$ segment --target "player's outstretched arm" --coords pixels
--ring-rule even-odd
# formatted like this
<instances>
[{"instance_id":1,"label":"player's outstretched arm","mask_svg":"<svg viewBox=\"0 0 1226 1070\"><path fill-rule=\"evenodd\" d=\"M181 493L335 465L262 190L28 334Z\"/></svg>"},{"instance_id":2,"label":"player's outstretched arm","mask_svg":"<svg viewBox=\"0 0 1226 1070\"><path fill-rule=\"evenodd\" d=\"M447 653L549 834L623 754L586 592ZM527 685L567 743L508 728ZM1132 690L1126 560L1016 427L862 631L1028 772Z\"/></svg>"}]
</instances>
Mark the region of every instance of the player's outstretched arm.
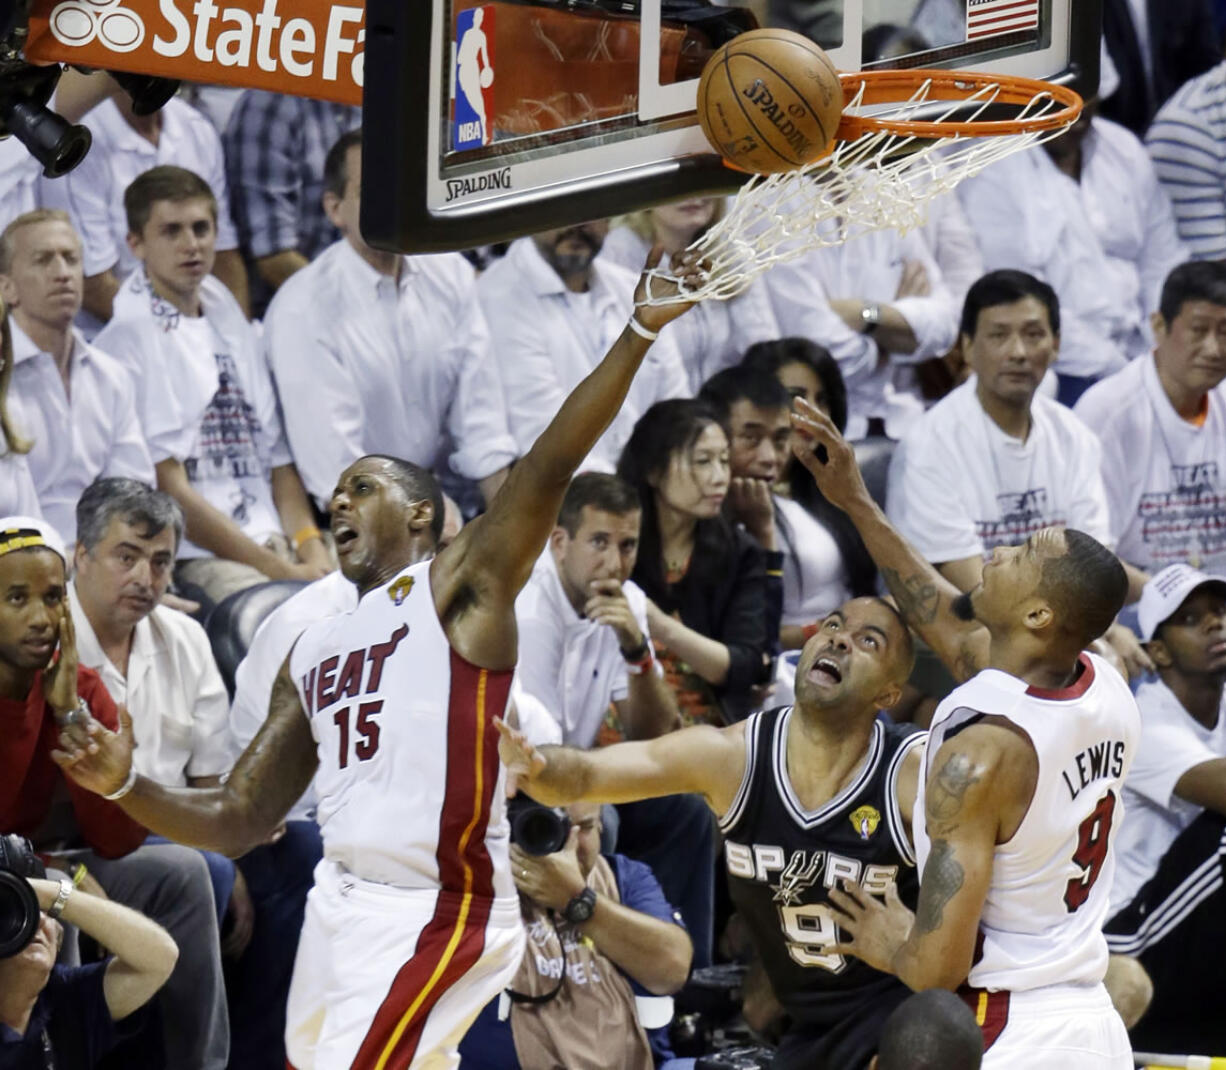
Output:
<instances>
[{"instance_id":1,"label":"player's outstretched arm","mask_svg":"<svg viewBox=\"0 0 1226 1070\"><path fill-rule=\"evenodd\" d=\"M319 762L310 728L289 673L287 658L273 686L269 716L223 785L208 789L168 788L135 773L132 767L133 736L131 719L126 710L120 708L120 731L113 733L93 719L69 725L60 735L59 748L51 754L69 778L88 790L106 796L122 791L131 781L131 786L116 802L129 816L150 830L175 842L236 857L266 841L310 783Z\"/></svg>"},{"instance_id":2,"label":"player's outstretched arm","mask_svg":"<svg viewBox=\"0 0 1226 1070\"><path fill-rule=\"evenodd\" d=\"M1024 762L1011 761L1005 752L1017 744L1007 729L982 724L971 727L941 747L934 759L925 797L925 819L931 847L921 878L915 915L902 904L892 886L883 903L853 883L830 891L836 921L852 938L831 949L835 952L855 955L876 968L895 974L912 989L943 988L954 990L965 982L971 968L979 924L991 879L995 848L1000 839L1002 805L1024 789L1020 782L1026 776Z\"/></svg>"},{"instance_id":3,"label":"player's outstretched arm","mask_svg":"<svg viewBox=\"0 0 1226 1070\"><path fill-rule=\"evenodd\" d=\"M987 631L979 624L962 620L953 613L952 605L961 594L894 529L870 495L862 479L853 450L826 415L801 397L794 401L792 424L800 439L793 452L813 475L824 495L851 518L909 626L929 644L958 680L968 679L986 666L988 647Z\"/></svg>"},{"instance_id":4,"label":"player's outstretched arm","mask_svg":"<svg viewBox=\"0 0 1226 1070\"><path fill-rule=\"evenodd\" d=\"M525 456L516 463L486 513L464 528L450 548L438 557L439 573L432 573L432 581L456 592L472 591L480 602L492 594L497 601L511 603L527 579L556 522L557 513L571 477L616 416L651 343L628 325L596 368L574 390ZM635 295L634 319L650 333L656 333L687 310L690 304L647 305L648 289L657 298L680 292L677 282L648 274L660 262L660 247L653 249ZM676 277L697 282L701 270L695 260L681 257L670 268Z\"/></svg>"},{"instance_id":5,"label":"player's outstretched arm","mask_svg":"<svg viewBox=\"0 0 1226 1070\"><path fill-rule=\"evenodd\" d=\"M731 805L745 772L743 723L722 729L706 726L689 727L649 741L627 742L587 751L565 746L536 746L503 721L498 721L500 758L521 789L543 805L560 806L579 801L622 803L680 793L700 793L714 812L722 815Z\"/></svg>"}]
</instances>

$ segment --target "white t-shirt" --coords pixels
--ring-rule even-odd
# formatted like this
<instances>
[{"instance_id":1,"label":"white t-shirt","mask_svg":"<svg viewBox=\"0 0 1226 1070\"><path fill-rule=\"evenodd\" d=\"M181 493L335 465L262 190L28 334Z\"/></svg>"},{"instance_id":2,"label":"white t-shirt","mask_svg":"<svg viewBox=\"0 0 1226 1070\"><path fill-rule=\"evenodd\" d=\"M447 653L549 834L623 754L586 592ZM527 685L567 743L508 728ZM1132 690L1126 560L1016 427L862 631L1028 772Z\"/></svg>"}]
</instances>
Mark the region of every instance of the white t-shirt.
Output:
<instances>
[{"instance_id":1,"label":"white t-shirt","mask_svg":"<svg viewBox=\"0 0 1226 1070\"><path fill-rule=\"evenodd\" d=\"M830 532L801 505L794 501L776 496L774 500L778 517L786 523L788 530L786 538L780 531L780 546L784 553L783 578L783 610L781 623L786 626L804 626L820 620L851 597L846 568L838 546Z\"/></svg>"},{"instance_id":2,"label":"white t-shirt","mask_svg":"<svg viewBox=\"0 0 1226 1070\"><path fill-rule=\"evenodd\" d=\"M80 664L98 672L115 704L126 706L132 718L136 745L132 761L138 773L164 786L186 787L188 777L220 776L230 770L232 749L228 719L228 697L204 629L195 620L176 610L159 605L135 626L126 677L108 660L80 603L74 583L68 586Z\"/></svg>"},{"instance_id":3,"label":"white t-shirt","mask_svg":"<svg viewBox=\"0 0 1226 1070\"><path fill-rule=\"evenodd\" d=\"M628 674L614 630L578 615L564 592L552 552L547 548L517 599L515 608L519 634L518 674L524 690L539 700L560 724L564 743L581 748L591 748L611 702L628 697ZM648 637L646 597L639 587L628 580L622 587L640 630Z\"/></svg>"},{"instance_id":4,"label":"white t-shirt","mask_svg":"<svg viewBox=\"0 0 1226 1070\"><path fill-rule=\"evenodd\" d=\"M598 256L594 261L590 291L584 294L571 294L528 237L512 243L506 255L483 273L477 281L478 296L489 327L506 403L507 424L520 456L526 453L560 408L569 393L597 366L626 327L632 308L637 276ZM637 420L655 401L690 396L688 375L676 347L666 331L650 348L620 410L581 467L612 472Z\"/></svg>"},{"instance_id":5,"label":"white t-shirt","mask_svg":"<svg viewBox=\"0 0 1226 1070\"><path fill-rule=\"evenodd\" d=\"M70 392L66 390L54 356L40 350L13 319L11 323L14 368L9 401L17 429L33 445L26 459L41 505L41 513L70 544L76 537L76 505L83 491L98 477L124 477L152 484L156 476L135 403L137 390L127 370L113 357L86 342L79 331L73 330L73 347L69 365Z\"/></svg>"},{"instance_id":6,"label":"white t-shirt","mask_svg":"<svg viewBox=\"0 0 1226 1070\"><path fill-rule=\"evenodd\" d=\"M92 276L113 268L121 281L139 265L126 242L128 230L123 192L137 176L156 166L170 164L192 171L208 184L218 204L216 249L222 251L237 248L238 242L230 214L224 158L220 137L207 118L184 101L173 97L161 110L162 126L156 146L129 125L113 100L107 99L92 109L82 120L94 136L90 151L80 165L64 177L40 180L39 191L43 206L66 210L82 239L84 275Z\"/></svg>"},{"instance_id":7,"label":"white t-shirt","mask_svg":"<svg viewBox=\"0 0 1226 1070\"><path fill-rule=\"evenodd\" d=\"M231 518L249 539L262 543L282 529L271 494L270 470L290 463L271 379L256 333L226 286L210 276L200 286L203 316L188 317L155 295L143 271L131 274L116 295L114 319L98 337L97 344L126 362L137 384L137 411L155 464L172 457L182 462L195 489L223 514ZM180 559L209 556L185 538L179 550Z\"/></svg>"},{"instance_id":8,"label":"white t-shirt","mask_svg":"<svg viewBox=\"0 0 1226 1070\"><path fill-rule=\"evenodd\" d=\"M929 560L937 564L989 553L995 546L1020 544L1031 534L1047 526L1065 526L1078 529L1111 546L1106 495L1100 471L1100 445L1092 432L1067 408L1038 394L1032 401L1030 433L1024 442L1005 434L984 411L975 392L977 383L973 377L931 409L900 443L891 460L888 484L888 515L896 527Z\"/></svg>"},{"instance_id":9,"label":"white t-shirt","mask_svg":"<svg viewBox=\"0 0 1226 1070\"><path fill-rule=\"evenodd\" d=\"M509 465L518 454L507 427L502 387L485 320L477 302L474 271L459 254L403 257L399 279L377 272L343 238L286 281L270 304L264 319L264 342L281 400L287 436L303 483L320 504L325 506L343 469L366 453L384 453L432 468L450 452L451 468L465 478L479 480Z\"/></svg>"},{"instance_id":10,"label":"white t-shirt","mask_svg":"<svg viewBox=\"0 0 1226 1070\"><path fill-rule=\"evenodd\" d=\"M5 448L2 434L0 434L0 475L0 509L6 517L19 515L42 517L39 500L29 468L26 455L13 452Z\"/></svg>"},{"instance_id":11,"label":"white t-shirt","mask_svg":"<svg viewBox=\"0 0 1226 1070\"><path fill-rule=\"evenodd\" d=\"M1149 679L1135 692L1142 718L1141 743L1124 788L1126 819L1117 837L1117 868L1111 896L1109 917L1128 906L1146 882L1153 877L1163 856L1178 836L1202 813L1203 808L1174 796L1175 784L1187 771L1203 763L1226 756L1226 700L1221 707L1215 728L1207 729L1192 717L1173 693L1160 679Z\"/></svg>"},{"instance_id":12,"label":"white t-shirt","mask_svg":"<svg viewBox=\"0 0 1226 1070\"><path fill-rule=\"evenodd\" d=\"M1109 504L1111 528L1121 558L1153 572L1173 563L1185 562L1210 572L1226 571L1226 383L1208 394L1208 414L1201 428L1183 420L1173 408L1159 380L1153 355L1135 361L1122 371L1094 385L1079 400L1074 411L1098 436L1102 445L1102 473Z\"/></svg>"}]
</instances>

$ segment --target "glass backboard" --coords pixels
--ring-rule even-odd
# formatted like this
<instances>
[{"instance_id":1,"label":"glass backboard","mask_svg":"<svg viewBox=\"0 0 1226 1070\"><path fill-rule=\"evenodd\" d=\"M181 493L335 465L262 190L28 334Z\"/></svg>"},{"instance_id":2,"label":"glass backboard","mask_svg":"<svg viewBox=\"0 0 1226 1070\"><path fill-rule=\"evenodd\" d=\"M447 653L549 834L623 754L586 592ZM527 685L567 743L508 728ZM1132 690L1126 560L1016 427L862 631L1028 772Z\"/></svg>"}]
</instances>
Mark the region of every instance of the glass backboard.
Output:
<instances>
[{"instance_id":1,"label":"glass backboard","mask_svg":"<svg viewBox=\"0 0 1226 1070\"><path fill-rule=\"evenodd\" d=\"M684 197L733 191L746 177L724 166L698 128L695 107L697 80L710 53L741 32L762 24L799 29L823 46L840 70L904 67L965 68L1064 82L1087 96L1097 90L1102 0L753 0L738 8L695 0L367 0L362 228L371 243L409 253L461 249Z\"/></svg>"}]
</instances>

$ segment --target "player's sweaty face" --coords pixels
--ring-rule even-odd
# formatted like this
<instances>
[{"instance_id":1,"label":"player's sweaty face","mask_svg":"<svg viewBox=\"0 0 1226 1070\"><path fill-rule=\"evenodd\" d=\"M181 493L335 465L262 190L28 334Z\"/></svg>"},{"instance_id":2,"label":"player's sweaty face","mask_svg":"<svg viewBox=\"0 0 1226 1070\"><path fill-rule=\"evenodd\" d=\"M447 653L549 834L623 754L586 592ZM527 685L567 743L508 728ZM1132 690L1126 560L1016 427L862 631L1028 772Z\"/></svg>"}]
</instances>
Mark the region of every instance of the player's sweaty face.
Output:
<instances>
[{"instance_id":1,"label":"player's sweaty face","mask_svg":"<svg viewBox=\"0 0 1226 1070\"><path fill-rule=\"evenodd\" d=\"M362 459L344 472L330 501L331 526L342 573L353 582L360 583L373 571L377 571L386 559L398 553L411 537L408 521L408 505L398 484L386 469L386 463L377 459Z\"/></svg>"},{"instance_id":2,"label":"player's sweaty face","mask_svg":"<svg viewBox=\"0 0 1226 1070\"><path fill-rule=\"evenodd\" d=\"M829 707L850 697L855 701L867 701L900 682L902 649L906 642L899 623L890 610L873 599L853 599L824 619L817 632L806 644L797 668L795 690L800 704Z\"/></svg>"},{"instance_id":3,"label":"player's sweaty face","mask_svg":"<svg viewBox=\"0 0 1226 1070\"><path fill-rule=\"evenodd\" d=\"M975 618L988 626L1003 625L1016 620L1023 602L1035 594L1041 584L1043 560L1047 557L1060 556L1067 552L1063 531L1058 528L1045 528L1031 536L1025 543L1014 546L997 546L985 563L981 584L970 594Z\"/></svg>"}]
</instances>

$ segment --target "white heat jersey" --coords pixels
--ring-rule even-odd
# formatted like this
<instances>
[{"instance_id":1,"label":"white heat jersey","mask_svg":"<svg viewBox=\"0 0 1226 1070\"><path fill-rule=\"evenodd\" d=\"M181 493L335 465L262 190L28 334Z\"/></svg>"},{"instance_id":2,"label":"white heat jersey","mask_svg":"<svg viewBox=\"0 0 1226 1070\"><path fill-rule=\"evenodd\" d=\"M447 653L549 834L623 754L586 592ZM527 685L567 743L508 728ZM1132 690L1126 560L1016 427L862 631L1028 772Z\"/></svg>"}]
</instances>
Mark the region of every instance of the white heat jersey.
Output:
<instances>
[{"instance_id":1,"label":"white heat jersey","mask_svg":"<svg viewBox=\"0 0 1226 1070\"><path fill-rule=\"evenodd\" d=\"M1114 875L1113 833L1123 818L1121 788L1133 760L1140 735L1140 713L1125 680L1097 655L1081 654L1079 676L1070 687L1057 691L1040 690L1000 670L987 669L953 691L938 707L931 726L924 777L920 781L915 816L915 839L921 875L931 848L925 817L926 782L944 740L985 714L1006 718L1027 733L1038 755L1039 774L1032 802L1014 837L996 848L990 885L980 923L980 937L968 984L981 989L1022 991L1058 984L1095 984L1104 977L1109 953L1102 932Z\"/></svg>"},{"instance_id":2,"label":"white heat jersey","mask_svg":"<svg viewBox=\"0 0 1226 1070\"><path fill-rule=\"evenodd\" d=\"M314 781L325 856L359 879L411 889L436 889L487 898L516 895L508 864L509 837L495 717L504 716L513 673L478 669L453 651L436 613L429 577L430 561L407 568L389 582L363 595L355 609L307 628L292 650L290 668L317 744L320 765Z\"/></svg>"}]
</instances>

